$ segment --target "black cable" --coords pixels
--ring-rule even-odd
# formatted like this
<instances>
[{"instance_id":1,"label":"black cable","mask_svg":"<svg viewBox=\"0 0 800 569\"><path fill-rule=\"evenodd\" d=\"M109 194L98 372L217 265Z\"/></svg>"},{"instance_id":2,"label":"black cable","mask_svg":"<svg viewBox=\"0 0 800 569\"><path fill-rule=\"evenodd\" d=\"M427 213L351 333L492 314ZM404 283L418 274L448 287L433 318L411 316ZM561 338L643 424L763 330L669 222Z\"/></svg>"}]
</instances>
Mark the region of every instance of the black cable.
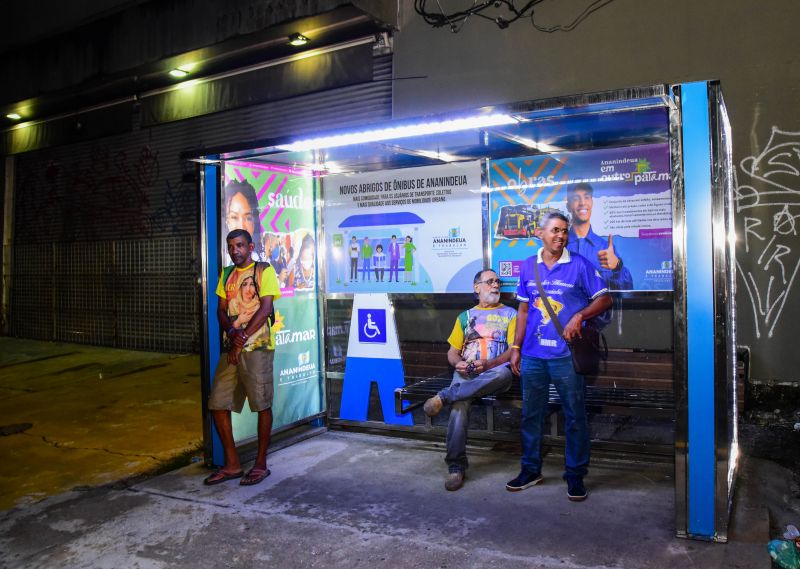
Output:
<instances>
[{"instance_id":1,"label":"black cable","mask_svg":"<svg viewBox=\"0 0 800 569\"><path fill-rule=\"evenodd\" d=\"M532 11L530 15L531 23L536 30L546 33L552 33L556 31L561 31L568 32L572 30L584 20L593 12L612 2L614 0L596 0L591 4L572 22L566 26L559 25L548 27L543 27L536 24L534 18L534 12Z\"/></svg>"},{"instance_id":2,"label":"black cable","mask_svg":"<svg viewBox=\"0 0 800 569\"><path fill-rule=\"evenodd\" d=\"M533 8L545 0L530 0L521 8L516 8L514 0L492 0L479 2L474 0L470 8L446 14L437 0L438 12L429 12L426 8L427 0L415 0L414 5L415 10L424 20L428 24L435 28L448 26L453 33L459 32L468 18L474 16L492 21L502 29L506 28L512 23L525 16L530 12L531 23L536 30L548 33L559 31L568 32L575 28L593 12L608 4L614 0L596 0L591 4L569 24L565 26L559 25L548 27L538 26L535 21ZM482 13L489 8L499 9L504 6L510 13L509 18L501 15L493 16Z\"/></svg>"}]
</instances>

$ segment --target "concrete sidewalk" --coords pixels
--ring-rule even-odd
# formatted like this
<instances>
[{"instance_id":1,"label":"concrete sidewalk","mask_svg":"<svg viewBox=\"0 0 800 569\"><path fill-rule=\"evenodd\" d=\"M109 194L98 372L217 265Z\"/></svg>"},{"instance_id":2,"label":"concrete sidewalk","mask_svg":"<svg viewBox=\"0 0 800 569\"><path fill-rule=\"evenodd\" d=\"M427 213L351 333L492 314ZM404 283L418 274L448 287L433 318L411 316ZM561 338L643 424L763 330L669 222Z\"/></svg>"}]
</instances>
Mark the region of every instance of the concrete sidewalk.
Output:
<instances>
[{"instance_id":1,"label":"concrete sidewalk","mask_svg":"<svg viewBox=\"0 0 800 569\"><path fill-rule=\"evenodd\" d=\"M746 528L725 545L683 540L674 537L674 491L671 466L615 463L594 464L587 484L591 496L583 503L568 502L560 475L560 457L547 457L544 484L516 493L507 492L503 485L518 472L518 456L488 448L470 447L471 466L464 489L453 493L444 491L443 444L363 434L328 432L271 454L272 475L257 487L241 487L235 481L208 488L201 483L208 470L197 464L127 487L123 485L75 491L0 513L0 547L3 567L270 567L284 568L317 567L345 568L444 567L638 568L709 567L767 569L765 509L757 504L759 488L741 492L747 501L738 524ZM762 462L747 463L741 485L760 482ZM788 471L770 470L763 475L774 477L789 477Z\"/></svg>"},{"instance_id":2,"label":"concrete sidewalk","mask_svg":"<svg viewBox=\"0 0 800 569\"><path fill-rule=\"evenodd\" d=\"M101 347L0 337L0 457L0 510L28 503L78 487L99 485L162 471L187 463L191 454L199 454L202 442L202 426L199 357L113 349Z\"/></svg>"}]
</instances>

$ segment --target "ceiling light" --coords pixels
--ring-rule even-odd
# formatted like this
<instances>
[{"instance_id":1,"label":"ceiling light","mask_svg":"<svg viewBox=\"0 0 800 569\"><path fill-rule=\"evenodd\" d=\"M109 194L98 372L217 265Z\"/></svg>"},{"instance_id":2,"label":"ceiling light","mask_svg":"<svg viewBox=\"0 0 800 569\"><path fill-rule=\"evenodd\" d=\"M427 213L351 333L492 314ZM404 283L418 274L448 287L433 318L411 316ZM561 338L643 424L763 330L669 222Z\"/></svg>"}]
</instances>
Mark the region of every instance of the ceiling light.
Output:
<instances>
[{"instance_id":1,"label":"ceiling light","mask_svg":"<svg viewBox=\"0 0 800 569\"><path fill-rule=\"evenodd\" d=\"M189 73L189 72L179 68L174 68L176 69L172 69L169 73L170 75L176 78L181 78L185 77L190 74Z\"/></svg>"},{"instance_id":2,"label":"ceiling light","mask_svg":"<svg viewBox=\"0 0 800 569\"><path fill-rule=\"evenodd\" d=\"M294 33L289 36L289 44L293 46L303 46L309 42L309 38L301 34L298 33Z\"/></svg>"},{"instance_id":3,"label":"ceiling light","mask_svg":"<svg viewBox=\"0 0 800 569\"><path fill-rule=\"evenodd\" d=\"M5 116L9 119L14 120L19 120L22 118L20 114L13 112L11 113L9 113Z\"/></svg>"},{"instance_id":4,"label":"ceiling light","mask_svg":"<svg viewBox=\"0 0 800 569\"><path fill-rule=\"evenodd\" d=\"M302 151L323 148L329 148L410 137L443 133L517 123L517 119L509 115L503 114L489 114L442 121L438 122L413 124L368 131L344 134L298 141L290 144L277 146L278 149L286 151Z\"/></svg>"}]
</instances>

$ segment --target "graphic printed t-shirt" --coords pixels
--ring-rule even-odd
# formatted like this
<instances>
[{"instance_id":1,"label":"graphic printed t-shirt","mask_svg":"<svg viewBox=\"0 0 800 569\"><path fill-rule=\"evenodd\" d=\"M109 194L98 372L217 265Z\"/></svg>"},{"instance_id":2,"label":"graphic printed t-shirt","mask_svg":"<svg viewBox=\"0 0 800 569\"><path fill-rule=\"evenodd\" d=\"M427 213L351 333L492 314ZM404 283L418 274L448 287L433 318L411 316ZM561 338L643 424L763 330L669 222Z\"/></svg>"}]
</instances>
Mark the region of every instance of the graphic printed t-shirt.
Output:
<instances>
[{"instance_id":1,"label":"graphic printed t-shirt","mask_svg":"<svg viewBox=\"0 0 800 569\"><path fill-rule=\"evenodd\" d=\"M547 359L566 357L570 355L569 348L566 342L559 334L539 294L533 271L533 263L537 263L542 286L550 301L551 306L562 327L566 325L575 313L586 307L594 299L608 292L607 284L588 259L565 249L560 259L549 270L542 260L542 249L536 255L529 257L522 265L516 293L518 301L528 303L528 311L524 341L521 350L522 355Z\"/></svg>"},{"instance_id":2,"label":"graphic printed t-shirt","mask_svg":"<svg viewBox=\"0 0 800 569\"><path fill-rule=\"evenodd\" d=\"M508 349L509 339L513 340L516 326L516 309L503 305L493 308L481 308L476 306L461 313L456 320L454 327L448 339L450 345L461 352L463 358L467 360L492 359L502 354Z\"/></svg>"},{"instance_id":3,"label":"graphic printed t-shirt","mask_svg":"<svg viewBox=\"0 0 800 569\"><path fill-rule=\"evenodd\" d=\"M235 267L229 276L227 282L223 282L223 272L220 277L216 291L217 296L228 300L227 313L236 329L243 329L258 309L260 305L260 297L273 296L273 302L281 296L280 289L275 271L271 265L261 271L261 281L258 285L258 295L254 283L254 277L256 266L255 262L242 269ZM265 324L254 333L250 333L249 337L242 351L247 352L258 350L275 350L274 331Z\"/></svg>"}]
</instances>

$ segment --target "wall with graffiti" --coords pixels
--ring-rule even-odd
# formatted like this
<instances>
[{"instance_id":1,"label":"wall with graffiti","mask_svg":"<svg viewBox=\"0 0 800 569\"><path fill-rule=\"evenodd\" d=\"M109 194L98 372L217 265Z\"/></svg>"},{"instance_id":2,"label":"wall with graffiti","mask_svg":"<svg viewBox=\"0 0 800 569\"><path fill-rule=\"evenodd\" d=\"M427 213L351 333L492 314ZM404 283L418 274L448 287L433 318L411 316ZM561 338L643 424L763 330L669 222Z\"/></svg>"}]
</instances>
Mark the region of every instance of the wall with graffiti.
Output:
<instances>
[{"instance_id":1,"label":"wall with graffiti","mask_svg":"<svg viewBox=\"0 0 800 569\"><path fill-rule=\"evenodd\" d=\"M773 2L755 10L752 2L737 0L696 2L680 0L666 3L609 2L580 19L588 2L548 2L536 6L536 20L547 23L548 34L532 27L525 17L499 31L496 24L478 17L465 20L452 32L448 26L434 30L412 12L404 16L395 43L398 47L395 66L397 77L425 77L424 81L402 81L395 84L394 107L397 118L469 108L483 105L630 88L641 85L672 84L711 79L720 80L731 122L733 161L737 174L736 223L738 342L752 348L752 376L755 381L792 382L800 389L800 372L786 355L800 332L800 290L798 286L800 191L800 114L797 104L800 75L800 45L796 28L800 9L798 2ZM537 140L544 152L551 151L546 140ZM730 34L733 29L744 30L743 34Z\"/></svg>"}]
</instances>

